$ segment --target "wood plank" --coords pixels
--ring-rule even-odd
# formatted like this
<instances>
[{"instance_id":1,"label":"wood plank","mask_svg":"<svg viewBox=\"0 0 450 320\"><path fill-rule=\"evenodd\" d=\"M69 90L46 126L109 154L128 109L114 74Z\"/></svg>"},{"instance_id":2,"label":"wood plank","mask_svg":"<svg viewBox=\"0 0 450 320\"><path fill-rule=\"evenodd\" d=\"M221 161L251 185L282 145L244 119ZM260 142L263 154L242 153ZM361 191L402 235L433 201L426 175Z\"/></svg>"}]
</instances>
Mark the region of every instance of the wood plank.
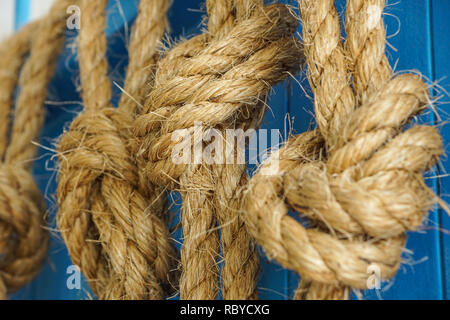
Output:
<instances>
[{"instance_id":1,"label":"wood plank","mask_svg":"<svg viewBox=\"0 0 450 320\"><path fill-rule=\"evenodd\" d=\"M450 93L450 63L449 59L450 47L450 19L450 1L446 0L431 0L431 18L432 24L431 29L433 49L433 60L434 64L433 75L433 81L436 81L442 89L437 88L436 95L443 95L442 99L437 105L437 110L443 121L448 121L449 116L448 107L450 100L449 91ZM450 236L448 232L450 229L450 217L443 209L439 210L440 216L441 228L447 232L440 233L440 238L442 249L442 271L444 294L444 299L450 299ZM450 177L446 176L450 171L450 161L448 155L442 159L439 172L442 176L439 180L440 194L441 198L448 203L450 203ZM438 124L444 139L444 146L448 148L448 142L450 138L450 127L447 125L440 125Z\"/></svg>"}]
</instances>

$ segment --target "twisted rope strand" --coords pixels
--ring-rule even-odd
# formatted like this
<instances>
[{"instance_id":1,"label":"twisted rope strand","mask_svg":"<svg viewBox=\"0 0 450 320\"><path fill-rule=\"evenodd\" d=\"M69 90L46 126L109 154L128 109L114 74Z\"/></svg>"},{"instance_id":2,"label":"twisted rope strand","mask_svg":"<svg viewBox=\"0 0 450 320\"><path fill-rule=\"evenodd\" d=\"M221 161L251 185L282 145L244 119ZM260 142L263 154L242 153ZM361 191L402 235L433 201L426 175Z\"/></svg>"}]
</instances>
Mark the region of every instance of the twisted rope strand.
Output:
<instances>
[{"instance_id":1,"label":"twisted rope strand","mask_svg":"<svg viewBox=\"0 0 450 320\"><path fill-rule=\"evenodd\" d=\"M208 14L208 29L211 38L216 38L221 37L225 35L231 30L235 23L236 16L235 11L234 0L206 0L206 7Z\"/></svg>"},{"instance_id":2,"label":"twisted rope strand","mask_svg":"<svg viewBox=\"0 0 450 320\"><path fill-rule=\"evenodd\" d=\"M334 0L320 0L316 1L300 0L298 2L302 23L303 38L305 54L308 66L308 78L314 94L314 105L316 121L323 136L331 143L334 137L339 135L337 124L341 123L355 107L355 103L352 89L350 85L350 78L346 68L347 63L342 44L340 31L339 16L334 4Z\"/></svg>"},{"instance_id":3,"label":"twisted rope strand","mask_svg":"<svg viewBox=\"0 0 450 320\"><path fill-rule=\"evenodd\" d=\"M380 89L391 77L391 68L385 53L386 33L383 21L382 14L385 4L385 0L371 0L367 1L359 0L350 0L347 5L346 16L346 30L347 34L346 43L346 51L349 61L349 67L353 77L353 83L358 103L363 104L368 96Z\"/></svg>"},{"instance_id":4,"label":"twisted rope strand","mask_svg":"<svg viewBox=\"0 0 450 320\"><path fill-rule=\"evenodd\" d=\"M139 6L139 13L133 28L131 41L128 48L129 54L129 62L124 89L125 94L122 95L119 105L124 112L135 115L138 107L137 103L144 104L146 94L152 86L152 78L154 75L158 54L157 50L168 24L167 19L167 13L170 4L170 0L158 0L156 1L140 1Z\"/></svg>"},{"instance_id":5,"label":"twisted rope strand","mask_svg":"<svg viewBox=\"0 0 450 320\"><path fill-rule=\"evenodd\" d=\"M250 18L239 22L223 37L212 38L210 42L195 49L191 49L187 55L169 55L159 63L154 88L146 102L144 112L135 121L136 153L146 165L145 172L151 182L166 186L170 189L180 188L183 199L182 218L185 238L182 253L183 270L181 280L181 299L213 299L217 293L217 263L218 239L215 227L217 217L234 226L225 231L226 236L222 241L227 252L238 252L234 245L237 228L243 231L238 219L230 221L229 216L236 217L237 210L225 208L231 212L221 215L213 210L213 204L224 206L222 200L233 196L233 190L224 190L220 196L214 196L216 179L226 179L216 174L213 166L203 165L176 165L170 159L173 148L176 142L172 141L172 133L180 129L185 129L194 134L194 121L200 121L209 128L232 128L235 121L257 106L273 84L286 78L288 72L296 73L301 53L298 43L291 36L296 27L296 20L285 6L273 5L266 7L256 7ZM250 253L238 254L245 259L237 264L245 269L237 272L233 259L224 275L224 291L227 297L233 296L240 299L255 297L256 261L251 241L247 240L244 250ZM236 283L230 280L230 274L240 277L248 288L236 289ZM187 41L192 46L201 42L200 36ZM192 142L192 149L203 142L196 140ZM239 174L235 187L239 185L241 167L236 169ZM175 71L173 77L163 73L167 70Z\"/></svg>"},{"instance_id":6,"label":"twisted rope strand","mask_svg":"<svg viewBox=\"0 0 450 320\"><path fill-rule=\"evenodd\" d=\"M86 110L100 110L110 106L111 94L111 84L108 75L108 63L105 57L107 49L107 41L104 32L106 21L105 9L107 5L107 0L93 1L89 1L81 0L83 12L82 19L83 27L80 31L79 36L79 57L80 71L82 91L82 95Z\"/></svg>"},{"instance_id":7,"label":"twisted rope strand","mask_svg":"<svg viewBox=\"0 0 450 320\"><path fill-rule=\"evenodd\" d=\"M36 22L27 25L14 35L2 42L0 49L0 53L2 57L0 61L0 82L2 85L0 88L0 108L1 112L0 129L0 154L3 161L9 138L11 109L13 104L14 91L18 83L19 77L19 71L23 64L30 49L32 37L35 33L35 29L38 27Z\"/></svg>"},{"instance_id":8,"label":"twisted rope strand","mask_svg":"<svg viewBox=\"0 0 450 320\"><path fill-rule=\"evenodd\" d=\"M150 203L148 197L151 190L143 189L139 181L137 166L128 148L133 114L125 112L126 106L122 105L119 109L112 108L110 103L111 93L110 81L107 75L105 24L106 20L104 12L108 1L93 1L86 0L82 2L84 19L79 41L80 68L85 109L73 122L69 132L63 135L59 144L61 166L58 193L60 208L58 216L58 223L74 263L78 265L85 274L95 294L102 299L162 299L166 294L163 286L169 281L168 277L174 255L172 246L168 240L169 234L165 221L160 218L161 212L165 207L164 202ZM142 83L142 79L134 79L130 72L126 80L134 89L139 90L138 83ZM131 54L132 66L148 60L146 56L141 57ZM144 26L135 26L132 43L135 44ZM146 16L153 7L142 5L140 14ZM147 23L146 19L137 19L140 24ZM156 48L156 43L149 43L150 47ZM152 195L152 200L157 199L158 195ZM153 56L152 52L146 53Z\"/></svg>"},{"instance_id":9,"label":"twisted rope strand","mask_svg":"<svg viewBox=\"0 0 450 320\"><path fill-rule=\"evenodd\" d=\"M64 44L64 32L66 13L66 9L70 2L65 0L60 0L55 3L50 12L49 19L43 19L39 26L40 33L33 41L31 51L34 51L33 59L29 58L23 69L19 82L21 93L17 100L14 118L14 124L12 128L10 143L7 149L5 158L8 163L22 163L26 161L30 164L29 160L33 158L36 151L36 147L30 146L30 142L38 135L44 119L44 111L43 107L47 93L47 86L53 75L56 64L55 62Z\"/></svg>"},{"instance_id":10,"label":"twisted rope strand","mask_svg":"<svg viewBox=\"0 0 450 320\"><path fill-rule=\"evenodd\" d=\"M4 43L8 48L3 47L0 51L4 54L1 67L2 85L2 106L7 117L11 108L13 93L17 83L19 70L27 52L31 52L21 71L19 82L21 89L17 99L10 141L5 151L9 121L5 121L5 127L1 128L3 137L2 154L6 153L0 167L0 249L1 254L0 265L0 299L7 299L7 293L17 290L32 279L38 272L47 254L48 242L48 233L42 228L43 220L42 216L45 209L44 202L29 170L31 162L27 162L35 156L36 148L29 144L38 136L44 117L44 101L46 97L48 83L52 77L55 66L55 61L63 45L66 8L69 1L61 0L55 3L46 17L26 27L11 39Z\"/></svg>"}]
</instances>

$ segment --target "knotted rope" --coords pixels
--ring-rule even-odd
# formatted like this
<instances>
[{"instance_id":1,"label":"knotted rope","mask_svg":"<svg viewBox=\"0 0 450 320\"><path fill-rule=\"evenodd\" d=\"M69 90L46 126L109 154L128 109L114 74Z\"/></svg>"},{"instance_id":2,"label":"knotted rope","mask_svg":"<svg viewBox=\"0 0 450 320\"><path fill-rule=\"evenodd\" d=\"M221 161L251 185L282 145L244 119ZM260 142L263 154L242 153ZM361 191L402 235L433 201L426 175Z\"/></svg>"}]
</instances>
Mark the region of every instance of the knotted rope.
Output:
<instances>
[{"instance_id":1,"label":"knotted rope","mask_svg":"<svg viewBox=\"0 0 450 320\"><path fill-rule=\"evenodd\" d=\"M385 52L385 33L382 17L384 0L348 0L346 19L347 40L343 46L340 39L339 17L332 0L299 1L309 81L315 96L314 104L318 129L293 137L263 165L258 173L248 182L244 165L205 163L176 164L170 158L179 142L172 139L174 133L183 128L195 138L186 142L190 149L209 146L194 122L221 133L214 138L222 141L224 158L237 157L238 149L227 150L224 137L227 129L257 128L266 112L265 101L271 87L299 69L302 62L301 45L291 36L298 24L285 5L265 5L260 0L207 1L209 19L207 32L182 43L171 50L158 62L157 48L165 30L168 1L141 1L130 45L130 60L123 95L117 109L111 106L111 85L107 73L105 23L106 0L82 0L82 26L79 39L79 52L82 95L85 108L62 137L59 146L60 171L58 224L73 261L85 274L95 294L102 299L162 299L168 294L176 254L169 239L165 189L180 190L183 198L182 221L185 240L182 251L181 299L215 299L218 292L218 253L221 247L225 262L221 273L224 299L253 299L257 297L256 286L258 258L245 226L271 257L303 276L295 298L348 298L349 288L366 289L370 275L369 266L378 267L383 280L394 276L400 264L405 241L405 231L418 229L436 197L423 181L422 173L432 167L442 154L442 140L437 130L429 126L405 127L413 117L423 112L429 101L428 89L420 77L410 74L393 77ZM22 286L37 273L47 251L48 239L42 227L43 202L29 172L35 148L28 145L37 136L43 120L43 106L56 58L61 48L68 0L58 0L46 18L27 27L0 47L4 58L0 63L0 107L2 111L0 149L3 163L0 167L0 299ZM21 89L15 110L15 120L10 129L9 115L17 83ZM306 228L287 213L293 209L310 220ZM245 217L238 216L243 205ZM221 230L220 247L217 227Z\"/></svg>"},{"instance_id":2,"label":"knotted rope","mask_svg":"<svg viewBox=\"0 0 450 320\"><path fill-rule=\"evenodd\" d=\"M59 144L60 166L58 193L59 210L57 221L73 262L78 265L86 277L95 295L102 299L161 299L166 296L174 255L165 215L166 205L161 190L140 182L136 163L128 145L131 135L131 127L137 107L143 98L148 77L155 62L158 43L166 28L165 14L168 8L168 0L140 1L138 20L134 26L130 48L130 62L124 89L127 95L122 98L118 109L111 106L111 85L107 73L108 66L105 56L107 45L104 31L106 19L105 14L107 0L81 0L82 26L79 37L79 54L82 94L85 109L72 123L69 131L62 136Z\"/></svg>"},{"instance_id":3,"label":"knotted rope","mask_svg":"<svg viewBox=\"0 0 450 320\"><path fill-rule=\"evenodd\" d=\"M417 125L405 128L412 118L424 111L429 99L428 88L419 76L408 74L393 77L385 55L385 31L382 19L384 0L348 0L346 22L347 37L345 50L340 42L339 17L332 0L307 1L301 0L299 4L303 26L304 47L308 65L308 76L315 97L314 104L319 129L293 137L265 163L251 181L246 192L246 221L250 232L269 255L285 267L299 272L302 279L295 298L320 299L348 299L349 288L367 289L371 266L378 267L383 280L394 276L401 262L401 254L405 244L405 231L418 229L436 198L423 181L422 173L432 167L442 154L442 139L434 127ZM287 213L291 209L308 218L310 227L305 227Z\"/></svg>"},{"instance_id":4,"label":"knotted rope","mask_svg":"<svg viewBox=\"0 0 450 320\"><path fill-rule=\"evenodd\" d=\"M39 271L41 265L46 256L48 245L48 233L42 228L45 205L31 175L31 165L36 149L31 143L38 135L44 119L44 104L47 94L47 87L54 71L55 61L63 45L66 11L69 1L58 0L46 17L25 27L18 33L3 43L0 49L2 57L0 64L0 104L1 113L0 142L0 152L2 163L0 167L0 299L7 299L7 294L17 290L32 279ZM17 84L20 88L14 112L14 123L10 126L11 109Z\"/></svg>"},{"instance_id":5,"label":"knotted rope","mask_svg":"<svg viewBox=\"0 0 450 320\"><path fill-rule=\"evenodd\" d=\"M240 204L239 188L246 182L245 167L238 165L208 164L176 164L170 156L179 141L172 141L173 133L184 128L195 138L185 143L193 150L203 145L203 136L196 131L195 122L199 120L206 129L216 128L223 134L215 139L222 139L226 129L232 129L257 127L265 112L264 102L271 86L298 71L301 54L299 42L292 37L298 23L285 5L264 6L262 1L236 1L206 1L209 15L208 33L197 36L173 48L158 65L154 87L147 100L143 111L135 122L135 151L141 164L145 164L144 173L152 183L165 186L171 190L180 190L183 202L182 219L184 238L181 259L183 269L180 284L181 299L215 299L218 292L218 268L217 263L219 244L217 222L222 232L222 249L225 260L223 271L223 295L225 299L256 299L256 283L258 260L253 243L247 234L242 219L237 215ZM230 151L235 156L235 149Z\"/></svg>"}]
</instances>

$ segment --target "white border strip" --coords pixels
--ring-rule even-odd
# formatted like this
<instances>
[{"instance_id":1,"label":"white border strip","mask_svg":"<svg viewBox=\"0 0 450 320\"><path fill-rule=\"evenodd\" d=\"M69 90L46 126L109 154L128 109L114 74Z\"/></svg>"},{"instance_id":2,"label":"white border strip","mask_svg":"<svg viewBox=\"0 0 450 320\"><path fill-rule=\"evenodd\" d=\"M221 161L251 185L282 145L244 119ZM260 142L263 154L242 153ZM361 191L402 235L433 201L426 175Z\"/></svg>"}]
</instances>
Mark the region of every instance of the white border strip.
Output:
<instances>
[{"instance_id":1,"label":"white border strip","mask_svg":"<svg viewBox=\"0 0 450 320\"><path fill-rule=\"evenodd\" d=\"M30 20L35 20L45 15L49 10L54 1L55 0L31 0L30 16Z\"/></svg>"},{"instance_id":2,"label":"white border strip","mask_svg":"<svg viewBox=\"0 0 450 320\"><path fill-rule=\"evenodd\" d=\"M3 40L14 32L15 20L15 0L0 0L0 40Z\"/></svg>"}]
</instances>

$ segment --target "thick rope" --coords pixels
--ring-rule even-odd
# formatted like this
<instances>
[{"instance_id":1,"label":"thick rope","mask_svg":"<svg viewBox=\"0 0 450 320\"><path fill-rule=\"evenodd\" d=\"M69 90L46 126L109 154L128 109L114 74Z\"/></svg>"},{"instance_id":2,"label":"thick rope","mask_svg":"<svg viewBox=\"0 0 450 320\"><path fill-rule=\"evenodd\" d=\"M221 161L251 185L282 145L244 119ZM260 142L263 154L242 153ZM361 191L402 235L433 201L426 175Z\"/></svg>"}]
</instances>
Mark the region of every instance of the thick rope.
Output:
<instances>
[{"instance_id":1,"label":"thick rope","mask_svg":"<svg viewBox=\"0 0 450 320\"><path fill-rule=\"evenodd\" d=\"M271 257L302 275L295 299L346 299L351 288L367 289L369 267L378 266L383 280L393 277L400 266L406 231L419 229L435 198L424 182L422 173L432 167L442 154L442 140L436 129L429 126L404 127L429 103L428 89L420 77L409 74L393 77L385 52L386 37L382 17L385 0L348 0L346 19L347 41L342 46L338 14L332 0L299 0L309 80L314 94L318 129L292 138L265 163L251 180L245 175L245 165L175 164L170 157L178 141L172 141L174 131L185 129L195 137L187 144L192 150L207 145L195 127L196 120L208 129L218 129L223 140L227 129L258 128L265 113L265 103L270 87L299 70L302 60L301 46L292 36L297 23L286 6L277 5L264 6L261 0L207 1L209 31L176 46L158 63L157 50L167 24L168 0L141 1L130 45L130 61L122 98L117 109L111 106L111 88L106 57L105 14L107 0L81 0L83 28L78 39L82 95L85 108L62 137L59 146L60 171L58 224L73 260L85 274L95 294L103 299L162 299L168 294L175 254L167 225L166 189L180 190L183 198L182 221L185 240L181 254L182 272L180 290L182 299L215 299L218 292L218 251L223 252L222 286L224 299L256 299L258 257L246 227ZM62 46L68 0L58 0L46 18L24 29L0 47L3 60L0 64L0 108L3 112L0 130L0 258L0 299L34 278L46 254L49 239L42 227L43 202L29 171L36 149L29 143L37 137L43 121L43 107L56 58ZM20 89L12 127L9 118L13 101L13 93L19 81ZM292 209L310 220L307 228L287 213ZM19 77L20 68L29 52L29 56ZM239 216L241 206L245 208L244 217ZM217 228L221 231L220 246Z\"/></svg>"},{"instance_id":2,"label":"thick rope","mask_svg":"<svg viewBox=\"0 0 450 320\"><path fill-rule=\"evenodd\" d=\"M234 300L239 299L243 300L256 299L257 295L256 285L259 268L259 257L256 251L254 242L250 237L241 218L238 213L241 205L239 192L247 181L245 164L237 164L225 165L209 165L214 181L214 206L221 232L221 249L224 262L221 274L222 284L222 297L226 300ZM247 1L237 0L233 2L235 15L233 24L247 20L256 7L261 7L264 3L259 0L253 0ZM251 126L256 129L265 114L265 98L261 104L254 108L253 114L246 119L240 119L244 122L259 120ZM220 136L215 139L221 139L224 147L223 154L226 154L226 129L217 125L216 129L220 129ZM233 25L220 28L222 33L209 32L217 39L223 38L225 33L230 31ZM238 153L236 144L233 156ZM221 1L207 1L212 2L217 5ZM213 18L214 14L210 12L209 16ZM230 124L228 128L237 127Z\"/></svg>"},{"instance_id":3,"label":"thick rope","mask_svg":"<svg viewBox=\"0 0 450 320\"><path fill-rule=\"evenodd\" d=\"M0 118L0 153L3 159L9 140L10 122L11 108L12 110L14 99L14 92L17 86L19 80L20 70L30 49L32 37L35 33L35 29L37 28L37 23L33 23L27 25L14 35L2 42L0 49L0 53L2 57L0 61L0 83L2 84L0 87Z\"/></svg>"},{"instance_id":4,"label":"thick rope","mask_svg":"<svg viewBox=\"0 0 450 320\"><path fill-rule=\"evenodd\" d=\"M316 1L304 0L298 1L302 24L304 46L305 54L309 68L308 69L308 78L315 97L314 102L316 121L321 132L324 137L331 141L333 137L339 135L338 128L338 124L342 122L354 108L354 98L350 84L350 78L346 70L347 63L342 44L341 39L339 19L339 15L334 5L334 0L320 0Z\"/></svg>"},{"instance_id":5,"label":"thick rope","mask_svg":"<svg viewBox=\"0 0 450 320\"><path fill-rule=\"evenodd\" d=\"M60 160L61 164L58 191L59 210L58 215L58 224L72 259L80 268L85 275L94 293L101 299L163 299L166 295L165 286L169 286L169 277L174 255L166 222L161 216L165 206L164 200L158 200L160 195L149 195L153 190L143 188L140 182L136 163L128 147L134 108L125 97L117 110L111 106L111 86L107 73L105 25L106 0L97 1L83 0L81 4L83 14L82 27L79 38L79 54L83 101L86 108L72 124L69 131L62 136L59 144ZM165 19L151 22L150 30L156 30L154 36L147 35L144 30L149 30L146 17L160 16L161 12L155 15L154 10L167 9L167 0L161 0L149 6L147 1L141 1L138 21L133 30L132 46L136 47L143 36L152 40L142 52L130 53L130 68L134 69L154 59L159 38L166 25ZM129 70L126 81L126 87L133 95L142 92L146 79L142 72L134 73Z\"/></svg>"},{"instance_id":6,"label":"thick rope","mask_svg":"<svg viewBox=\"0 0 450 320\"><path fill-rule=\"evenodd\" d=\"M69 1L61 0L56 2L46 17L27 26L14 36L1 45L2 61L0 65L1 99L2 117L9 117L15 88L19 83L20 91L16 104L10 139L8 135L10 120L2 121L1 134L1 152L2 162L0 169L0 299L6 299L9 292L15 291L34 278L39 271L47 253L48 243L48 233L42 228L45 205L41 195L32 178L30 168L36 149L31 143L38 136L44 117L44 102L47 95L48 84L54 72L55 62L64 42L64 32L66 17L66 11ZM29 51L29 56L24 65L19 78L18 73Z\"/></svg>"},{"instance_id":7,"label":"thick rope","mask_svg":"<svg viewBox=\"0 0 450 320\"><path fill-rule=\"evenodd\" d=\"M313 2L299 1L305 32L316 30L316 39L308 45L318 50L305 50L309 67L310 81L314 92L319 131L311 131L290 139L285 146L272 156L252 179L246 192L246 220L250 232L269 255L285 267L300 272L302 279L295 298L318 299L343 299L349 297L349 288L366 289L370 276L369 267L375 266L379 268L382 279L386 280L394 276L400 264L405 241L405 232L420 227L435 198L423 181L422 173L434 165L442 153L442 139L435 128L428 126L416 126L403 130L413 117L424 110L429 101L428 88L420 77L408 74L392 78L386 60L378 54L384 51L384 29L381 18L384 2L368 1L361 5L362 1L350 1L347 13L347 28L351 38L347 40L349 67L353 77L357 109L336 108L331 119L321 123L322 109L317 107L329 91L318 90L316 78L311 76L319 65L332 74L335 67L337 74L342 73L342 64L332 63L333 59L319 60L318 51L329 52L327 45L318 35L322 27L311 26L319 21L321 26L326 25L326 20L316 19L319 12L321 17L335 17L335 9L328 0ZM309 218L309 228L304 227L288 214L290 208ZM265 169L272 168L276 163L279 170L273 170L271 175L264 174ZM347 85L337 86L343 92L349 90ZM337 20L333 34L338 32L339 24ZM328 132L339 132L333 138Z\"/></svg>"},{"instance_id":8,"label":"thick rope","mask_svg":"<svg viewBox=\"0 0 450 320\"><path fill-rule=\"evenodd\" d=\"M145 97L152 85L152 77L154 76L157 59L159 55L157 51L159 47L159 43L162 38L167 27L167 13L170 4L170 0L164 1L140 1L138 17L133 27L132 36L128 49L130 57L124 89L125 93L121 96L120 107L126 112L134 115L139 105L144 103Z\"/></svg>"},{"instance_id":9,"label":"thick rope","mask_svg":"<svg viewBox=\"0 0 450 320\"><path fill-rule=\"evenodd\" d=\"M382 10L385 4L385 0L352 0L348 1L346 13L346 30L347 34L346 43L347 56L349 60L349 65L350 71L353 77L353 83L357 100L361 105L374 92L380 89L391 77L391 69L385 53L386 33L382 17Z\"/></svg>"},{"instance_id":10,"label":"thick rope","mask_svg":"<svg viewBox=\"0 0 450 320\"><path fill-rule=\"evenodd\" d=\"M199 121L208 128L232 128L241 126L236 121L258 106L267 94L272 85L286 78L289 72L295 73L299 68L297 63L301 55L298 42L291 36L297 25L296 20L285 6L275 5L264 7L258 5L247 19L240 20L225 34L215 38L211 31L208 38L212 39L203 45L201 36L195 37L180 46L190 49L184 55L182 50L174 48L158 66L154 88L147 99L144 111L135 121L136 153L146 165L145 172L152 183L164 185L172 190L180 190L183 198L182 219L184 235L182 254L182 274L180 288L182 299L214 299L217 294L217 254L219 247L216 225L217 219L233 224L225 233L233 237L223 239L222 244L227 252L238 252L235 231L243 230L239 217L233 221L228 220L231 213L236 217L237 210L230 208L227 217L220 217L214 207L225 198L232 200L237 196L234 191L240 184L242 169L237 167L237 173L229 177L233 180L229 188L223 190L226 173L221 179L212 165L176 165L170 157L177 140L172 142L172 133L179 129L186 129L191 133L195 132L194 121ZM245 237L243 246L248 253L238 255L236 260L226 260L224 270L224 289L227 297L246 299L255 297L257 260L251 240L246 235L238 237L238 241ZM241 279L242 290L237 288L237 283L229 278L232 273ZM193 150L202 143L201 139L191 142ZM214 194L218 191L224 195L217 198ZM215 30L222 30L216 23ZM238 272L236 266L242 266Z\"/></svg>"}]
</instances>

